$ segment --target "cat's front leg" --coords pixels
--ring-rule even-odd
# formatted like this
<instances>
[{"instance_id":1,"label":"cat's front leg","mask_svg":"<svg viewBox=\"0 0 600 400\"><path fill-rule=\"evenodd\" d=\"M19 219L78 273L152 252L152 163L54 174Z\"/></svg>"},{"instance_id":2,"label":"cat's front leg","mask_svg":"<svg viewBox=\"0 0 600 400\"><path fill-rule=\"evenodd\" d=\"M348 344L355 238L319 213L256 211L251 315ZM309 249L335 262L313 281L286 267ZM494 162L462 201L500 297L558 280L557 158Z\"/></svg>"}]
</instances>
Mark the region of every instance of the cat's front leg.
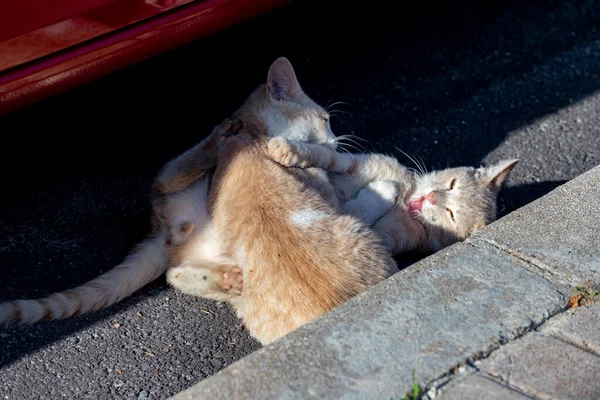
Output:
<instances>
[{"instance_id":1,"label":"cat's front leg","mask_svg":"<svg viewBox=\"0 0 600 400\"><path fill-rule=\"evenodd\" d=\"M302 143L297 141L289 140L283 137L278 136L271 139L268 144L268 150L270 155L273 160L285 167L292 167L307 168L312 166L313 162L309 149Z\"/></svg>"},{"instance_id":2,"label":"cat's front leg","mask_svg":"<svg viewBox=\"0 0 600 400\"><path fill-rule=\"evenodd\" d=\"M283 166L288 167L310 168L311 167L324 169L331 164L336 154L334 150L327 146L322 144L314 144L291 140L280 136L270 139L268 145L268 150L272 159Z\"/></svg>"},{"instance_id":3,"label":"cat's front leg","mask_svg":"<svg viewBox=\"0 0 600 400\"><path fill-rule=\"evenodd\" d=\"M399 193L399 188L397 183L393 181L375 181L370 183L360 191L354 199L348 201L342 205L343 210L349 214L357 217L363 221L368 225L372 225L396 205Z\"/></svg>"},{"instance_id":4,"label":"cat's front leg","mask_svg":"<svg viewBox=\"0 0 600 400\"><path fill-rule=\"evenodd\" d=\"M337 152L329 146L322 144L305 143L291 140L281 137L271 138L268 144L269 153L272 159L285 167L316 168L322 169L328 172L339 173L354 174L366 159L364 155Z\"/></svg>"}]
</instances>

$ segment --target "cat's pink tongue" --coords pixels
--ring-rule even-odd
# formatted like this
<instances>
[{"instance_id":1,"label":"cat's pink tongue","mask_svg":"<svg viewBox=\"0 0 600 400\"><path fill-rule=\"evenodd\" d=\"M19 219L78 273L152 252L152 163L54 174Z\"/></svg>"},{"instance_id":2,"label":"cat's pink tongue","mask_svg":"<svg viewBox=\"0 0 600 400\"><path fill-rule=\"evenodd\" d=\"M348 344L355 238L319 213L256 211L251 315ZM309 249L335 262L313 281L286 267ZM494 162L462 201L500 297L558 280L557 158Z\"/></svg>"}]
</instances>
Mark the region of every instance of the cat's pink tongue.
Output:
<instances>
[{"instance_id":1,"label":"cat's pink tongue","mask_svg":"<svg viewBox=\"0 0 600 400\"><path fill-rule=\"evenodd\" d=\"M420 212L421 212L422 204L424 200L424 197L422 197L416 200L409 200L408 205L408 209L409 213L413 213L417 211Z\"/></svg>"}]
</instances>

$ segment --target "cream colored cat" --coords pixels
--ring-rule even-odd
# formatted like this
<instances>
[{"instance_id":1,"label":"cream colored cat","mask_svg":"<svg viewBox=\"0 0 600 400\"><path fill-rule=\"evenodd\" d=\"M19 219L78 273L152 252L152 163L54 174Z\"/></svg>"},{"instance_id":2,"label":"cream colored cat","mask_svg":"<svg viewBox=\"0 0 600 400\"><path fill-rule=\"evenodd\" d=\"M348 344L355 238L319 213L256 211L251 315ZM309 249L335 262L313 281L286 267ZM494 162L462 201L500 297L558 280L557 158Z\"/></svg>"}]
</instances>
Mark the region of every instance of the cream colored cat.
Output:
<instances>
[{"instance_id":1,"label":"cream colored cat","mask_svg":"<svg viewBox=\"0 0 600 400\"><path fill-rule=\"evenodd\" d=\"M494 165L479 168L469 167L450 168L423 174L409 170L394 158L378 154L361 154L339 153L327 147L280 138L274 138L268 143L274 160L287 167L321 168L329 172L328 176L341 202L354 198L358 192L370 182L383 181L393 181L399 185L399 202L373 226L384 239L386 245L393 254L414 250L435 251L465 239L473 233L496 219L497 194L519 160L514 159L502 161Z\"/></svg>"}]
</instances>

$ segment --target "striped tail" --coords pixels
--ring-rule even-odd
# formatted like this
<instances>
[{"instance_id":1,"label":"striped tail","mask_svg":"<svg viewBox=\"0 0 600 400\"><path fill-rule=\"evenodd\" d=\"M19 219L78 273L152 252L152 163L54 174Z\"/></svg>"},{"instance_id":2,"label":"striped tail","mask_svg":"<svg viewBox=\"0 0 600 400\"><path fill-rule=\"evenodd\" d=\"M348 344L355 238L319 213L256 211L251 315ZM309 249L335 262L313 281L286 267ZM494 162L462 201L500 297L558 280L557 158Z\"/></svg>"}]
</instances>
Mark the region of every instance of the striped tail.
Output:
<instances>
[{"instance_id":1,"label":"striped tail","mask_svg":"<svg viewBox=\"0 0 600 400\"><path fill-rule=\"evenodd\" d=\"M45 298L32 300L27 299L0 303L0 325L25 324L66 318L102 309L118 302L157 278L165 272L168 266L168 253L163 243L164 239L160 234L155 237L142 242L122 263L100 276L78 287L49 295Z\"/></svg>"}]
</instances>

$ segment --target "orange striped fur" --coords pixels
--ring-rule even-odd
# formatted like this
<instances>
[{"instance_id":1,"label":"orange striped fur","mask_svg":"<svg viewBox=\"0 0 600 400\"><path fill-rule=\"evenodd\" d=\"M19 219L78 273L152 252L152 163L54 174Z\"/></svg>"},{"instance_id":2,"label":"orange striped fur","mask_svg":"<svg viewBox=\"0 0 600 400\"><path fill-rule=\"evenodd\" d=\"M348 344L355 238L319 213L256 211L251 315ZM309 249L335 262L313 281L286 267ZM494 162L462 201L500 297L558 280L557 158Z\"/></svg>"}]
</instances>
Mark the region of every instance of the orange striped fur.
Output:
<instances>
[{"instance_id":1,"label":"orange striped fur","mask_svg":"<svg viewBox=\"0 0 600 400\"><path fill-rule=\"evenodd\" d=\"M233 116L236 127L231 128L226 121L221 126L223 141L210 197L211 236L225 269L213 274L219 263L202 260L206 253L205 237L185 243L177 249L175 266L166 273L171 285L187 293L230 302L252 335L264 344L271 342L328 311L397 271L390 254L417 249L434 251L462 239L495 218L495 196L515 164L515 160L487 168L457 168L421 175L412 173L393 158L375 154L357 155L337 153L329 138L328 115L302 92L287 60L278 60L271 68L266 85L256 90ZM423 207L415 216L407 206L416 196L429 191L439 192L440 204ZM450 223L444 215L446 207L456 205L457 223ZM212 278L219 280L221 271L235 277L216 289ZM455 180L457 190L446 194L446 183ZM282 84L269 85L274 70ZM271 93L283 85L283 93ZM312 131L309 136L298 133Z\"/></svg>"},{"instance_id":2,"label":"orange striped fur","mask_svg":"<svg viewBox=\"0 0 600 400\"><path fill-rule=\"evenodd\" d=\"M167 279L170 284L184 292L230 302L251 334L263 344L271 342L328 311L397 271L395 263L374 232L357 217L344 214L323 170L317 169L291 169L272 162L267 140L275 135L335 149L335 142L325 110L316 104L301 90L291 66L286 59L279 59L271 67L266 84L257 89L232 117L235 127L222 124L222 142L209 198L213 237L218 236L218 255L224 264L239 266L243 276L243 291L237 295L221 291L216 294L209 274L216 265L196 258L193 253L203 246L206 236L197 242L197 231L174 253L176 267L168 269Z\"/></svg>"}]
</instances>

